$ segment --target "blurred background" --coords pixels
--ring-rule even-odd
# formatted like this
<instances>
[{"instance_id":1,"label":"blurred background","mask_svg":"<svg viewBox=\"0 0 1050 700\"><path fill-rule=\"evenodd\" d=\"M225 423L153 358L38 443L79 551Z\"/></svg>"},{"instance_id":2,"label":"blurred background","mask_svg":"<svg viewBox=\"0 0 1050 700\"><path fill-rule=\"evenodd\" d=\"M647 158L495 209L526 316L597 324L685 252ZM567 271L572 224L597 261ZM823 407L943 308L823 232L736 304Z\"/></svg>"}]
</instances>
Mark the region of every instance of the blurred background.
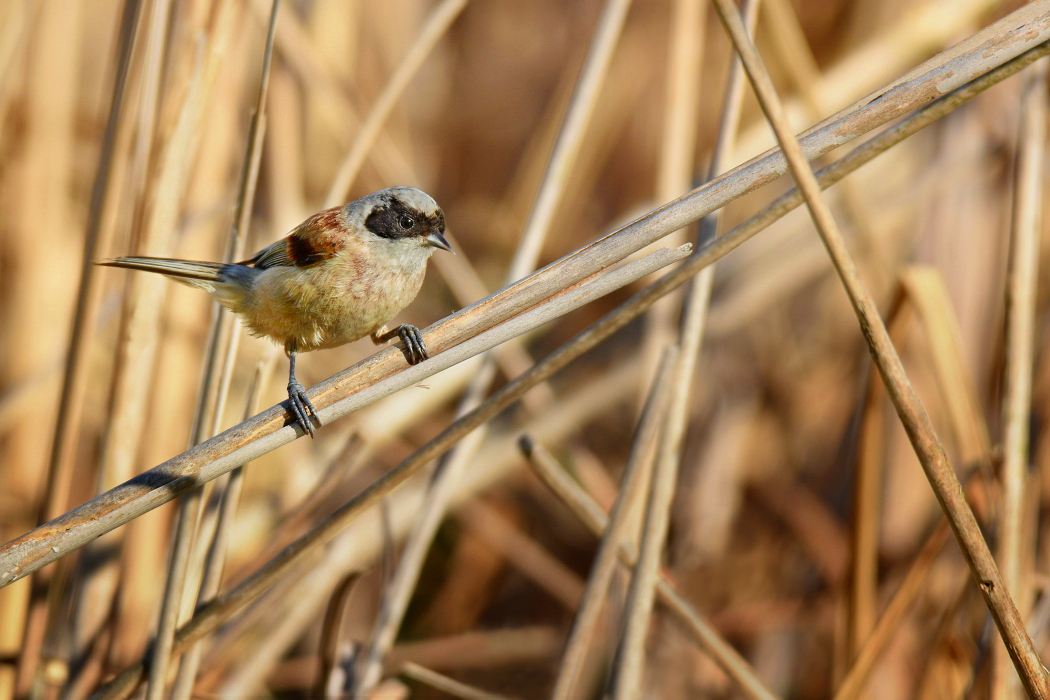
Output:
<instances>
[{"instance_id":1,"label":"blurred background","mask_svg":"<svg viewBox=\"0 0 1050 700\"><path fill-rule=\"evenodd\" d=\"M143 0L118 127L106 138L125 7L122 1L1 0L0 13L0 535L6 541L189 447L214 307L201 292L121 270L96 269L77 352L83 369L57 457L55 431L89 225L94 218L100 258L139 253L219 261L228 245L271 9L266 0ZM937 521L938 506L891 407L869 381L870 360L851 309L805 211L799 209L718 264L667 545L667 564L681 590L783 698L828 698ZM408 660L491 692L524 699L548 695L597 541L529 470L514 443L524 430L553 452L602 505L611 505L647 387L646 324L639 320L553 378L547 411L512 408L494 421L430 549L387 666L389 676ZM993 463L1000 440L1006 274L1021 77L988 91L851 176L827 195L865 277L893 328L907 368L957 465ZM502 286L603 8L599 0L468 1L394 105L343 202L392 184L418 185L443 206L459 259L434 258L422 292L398 320L423 327ZM634 0L556 207L540 264L555 260L690 188L675 182L674 159L698 176L706 171L720 120L731 46L709 5L688 0ZM248 253L268 245L321 207L365 119L439 3L429 0L283 0L278 19L258 188L249 218ZM144 654L159 617L176 503L144 515L58 566L0 590L0 700L19 696L81 698ZM418 479L352 528L208 639L196 685L198 697L314 697L325 608L347 573L357 571L341 623L344 659L368 639L426 482ZM1019 6L984 0L763 0L755 39L799 131L851 103ZM224 590L449 424L475 365L446 372L252 462L229 537ZM869 698L957 698L982 689L991 637L986 611L953 541L937 557L872 674ZM739 697L735 684L656 606L649 632L644 697ZM239 342L228 399L215 424L222 430L241 421L258 376L260 408L285 399L285 360L236 326ZM1048 330L1044 292L1037 299L1030 508L1050 507L1050 433L1040 430L1050 396L1050 367L1040 351ZM612 654L627 578L617 577L577 693L597 698ZM637 285L597 301L526 337L527 352L540 359L638 289ZM684 130L667 117L681 91L672 55L682 17L693 16L695 106ZM308 387L376 351L365 341L301 357L298 376ZM733 165L772 147L773 137L748 89ZM864 530L876 568L867 612L858 610L850 580L858 532ZM791 186L785 178L728 206L722 228L738 223ZM1050 539L1045 522L1028 536L1030 586L1046 586ZM854 494L859 463L875 464L878 485L861 521ZM448 697L404 676L384 686L390 697ZM102 154L112 153L109 184L93 215L92 194ZM454 289L469 264L477 285Z\"/></svg>"}]
</instances>

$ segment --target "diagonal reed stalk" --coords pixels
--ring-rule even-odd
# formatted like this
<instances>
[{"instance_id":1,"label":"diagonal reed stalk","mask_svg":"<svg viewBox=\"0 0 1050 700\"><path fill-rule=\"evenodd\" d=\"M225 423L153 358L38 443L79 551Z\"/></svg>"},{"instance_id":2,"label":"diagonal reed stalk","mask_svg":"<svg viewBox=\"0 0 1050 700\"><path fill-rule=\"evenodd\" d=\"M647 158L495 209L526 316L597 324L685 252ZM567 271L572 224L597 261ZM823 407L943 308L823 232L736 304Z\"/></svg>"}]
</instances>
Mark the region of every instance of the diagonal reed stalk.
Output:
<instances>
[{"instance_id":1,"label":"diagonal reed stalk","mask_svg":"<svg viewBox=\"0 0 1050 700\"><path fill-rule=\"evenodd\" d=\"M644 664L644 641L656 586L661 553L669 524L671 501L676 483L689 416L689 410L714 278L715 265L703 269L689 284L681 308L679 347L680 351L674 370L674 379L666 423L652 483L640 564L632 578L627 607L627 617L613 686L615 698L637 698L641 691L641 670ZM711 179L728 168L740 119L744 89L742 67L735 55L731 60L720 125L709 169ZM718 209L700 221L698 242L717 236L722 210ZM749 31L753 31L759 8L758 0L744 2L741 12ZM661 332L658 319L651 330L656 336Z\"/></svg>"},{"instance_id":2,"label":"diagonal reed stalk","mask_svg":"<svg viewBox=\"0 0 1050 700\"><path fill-rule=\"evenodd\" d=\"M1044 53L1043 43L1050 37L1050 0L1025 6L933 58L877 93L828 119L801 135L806 154L815 157L912 110L942 97L930 110L923 110L824 171L824 181L829 184L978 93L1014 73ZM298 437L282 406L274 407L54 520L0 547L0 586L8 584L135 517L224 472ZM668 233L678 229L781 175L786 167L779 150L758 157L589 246L546 267L531 276L429 327L424 334L428 347L440 353L530 307L558 290L585 278ZM398 388L418 381L439 364L433 361L406 370L402 353L390 347L313 387L311 399L330 419L347 413L355 403L344 403L331 413L325 410L356 393L375 395L378 386L400 371ZM799 204L791 195L781 198L740 227L697 253L688 264L632 302L636 307L675 287Z\"/></svg>"},{"instance_id":3,"label":"diagonal reed stalk","mask_svg":"<svg viewBox=\"0 0 1050 700\"><path fill-rule=\"evenodd\" d=\"M382 127L398 101L427 58L455 20L466 6L469 0L444 0L433 12L420 34L412 42L409 50L403 58L360 127L352 146L339 168L324 203L324 209L344 204L353 183L365 161Z\"/></svg>"},{"instance_id":4,"label":"diagonal reed stalk","mask_svg":"<svg viewBox=\"0 0 1050 700\"><path fill-rule=\"evenodd\" d=\"M480 690L415 663L406 661L400 666L400 674L406 677L439 690L451 696L465 700L512 700L506 696Z\"/></svg>"},{"instance_id":5,"label":"diagonal reed stalk","mask_svg":"<svg viewBox=\"0 0 1050 700\"><path fill-rule=\"evenodd\" d=\"M583 598L578 609L565 646L552 696L553 700L566 700L572 697L592 635L598 622L613 575L617 568L619 550L623 541L634 541L637 519L633 513L646 496L670 394L672 372L678 349L670 346L663 355L637 426L621 481L620 488L592 563Z\"/></svg>"},{"instance_id":6,"label":"diagonal reed stalk","mask_svg":"<svg viewBox=\"0 0 1050 700\"><path fill-rule=\"evenodd\" d=\"M821 195L821 189L798 142L786 122L781 104L768 74L730 0L714 0L718 13L740 56L764 112L774 131L788 161L793 177L804 196L811 215L852 303L874 360L931 485L949 521L1027 691L1035 698L1050 698L1050 676L1042 664L965 498L961 486L926 412L906 374L875 304L860 278L831 213Z\"/></svg>"},{"instance_id":7,"label":"diagonal reed stalk","mask_svg":"<svg viewBox=\"0 0 1050 700\"><path fill-rule=\"evenodd\" d=\"M675 588L666 577L657 579L656 592L660 601L677 621L743 691L751 700L777 700L777 696L764 684L746 660L727 643L711 625ZM594 499L581 488L543 447L533 442L529 436L523 435L520 440L519 446L540 479L594 535L601 536L608 526L608 517ZM628 567L635 566L639 554L632 543L622 542L618 552L621 563Z\"/></svg>"},{"instance_id":8,"label":"diagonal reed stalk","mask_svg":"<svg viewBox=\"0 0 1050 700\"><path fill-rule=\"evenodd\" d=\"M630 6L630 0L610 0L605 6L557 139L530 215L506 275L505 284L510 285L535 270L544 243L550 230L556 208L563 196L568 178L594 110ZM437 466L424 508L407 540L396 574L384 596L380 613L366 655L358 692L366 693L380 681L385 656L392 647L415 589L427 554L447 510L456 484L475 455L485 436L483 427L454 448ZM487 356L461 401L457 416L461 416L476 408L488 392L495 377L496 357Z\"/></svg>"}]
</instances>

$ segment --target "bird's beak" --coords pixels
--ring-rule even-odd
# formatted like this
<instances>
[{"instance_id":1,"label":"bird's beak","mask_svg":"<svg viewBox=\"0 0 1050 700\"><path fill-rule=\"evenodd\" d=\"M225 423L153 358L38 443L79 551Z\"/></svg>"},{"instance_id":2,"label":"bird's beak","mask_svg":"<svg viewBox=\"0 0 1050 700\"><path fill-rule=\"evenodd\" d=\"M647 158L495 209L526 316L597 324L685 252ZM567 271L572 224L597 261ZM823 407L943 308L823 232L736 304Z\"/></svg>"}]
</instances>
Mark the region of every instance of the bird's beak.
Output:
<instances>
[{"instance_id":1,"label":"bird's beak","mask_svg":"<svg viewBox=\"0 0 1050 700\"><path fill-rule=\"evenodd\" d=\"M443 234L437 231L432 231L426 238L429 245L455 254L453 249L443 235Z\"/></svg>"}]
</instances>

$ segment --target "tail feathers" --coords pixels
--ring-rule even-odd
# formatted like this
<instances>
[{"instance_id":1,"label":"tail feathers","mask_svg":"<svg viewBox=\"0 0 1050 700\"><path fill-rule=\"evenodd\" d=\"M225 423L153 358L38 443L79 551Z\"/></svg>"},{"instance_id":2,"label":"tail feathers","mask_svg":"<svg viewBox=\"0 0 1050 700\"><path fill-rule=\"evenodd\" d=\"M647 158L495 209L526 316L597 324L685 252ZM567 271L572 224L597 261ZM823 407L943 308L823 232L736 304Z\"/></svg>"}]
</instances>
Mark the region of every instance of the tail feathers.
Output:
<instances>
[{"instance_id":1,"label":"tail feathers","mask_svg":"<svg viewBox=\"0 0 1050 700\"><path fill-rule=\"evenodd\" d=\"M254 278L260 271L238 264L229 264L146 257L121 257L121 258L98 261L98 265L116 267L162 274L173 280L207 292L213 296L219 303L234 311L239 312Z\"/></svg>"},{"instance_id":2,"label":"tail feathers","mask_svg":"<svg viewBox=\"0 0 1050 700\"><path fill-rule=\"evenodd\" d=\"M233 268L238 266L230 266L220 263L191 261L174 259L143 257L124 257L100 261L95 264L163 274L173 280L204 291L215 296L219 302L232 309L244 295L242 285L236 284L237 280L230 280L224 272L224 268Z\"/></svg>"},{"instance_id":3,"label":"tail feathers","mask_svg":"<svg viewBox=\"0 0 1050 700\"><path fill-rule=\"evenodd\" d=\"M214 282L218 280L224 264L220 263L190 261L174 259L143 257L121 257L121 258L98 261L99 265L125 268L135 270L159 273L198 287L194 282Z\"/></svg>"}]
</instances>

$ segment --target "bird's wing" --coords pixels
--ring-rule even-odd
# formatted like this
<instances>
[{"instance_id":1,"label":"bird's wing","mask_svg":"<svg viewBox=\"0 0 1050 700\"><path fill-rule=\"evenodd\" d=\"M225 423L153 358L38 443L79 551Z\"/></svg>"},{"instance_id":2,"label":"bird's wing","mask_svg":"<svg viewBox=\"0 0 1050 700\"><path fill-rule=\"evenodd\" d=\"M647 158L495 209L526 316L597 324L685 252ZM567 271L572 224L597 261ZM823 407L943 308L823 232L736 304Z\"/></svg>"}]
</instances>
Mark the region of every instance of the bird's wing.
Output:
<instances>
[{"instance_id":1,"label":"bird's wing","mask_svg":"<svg viewBox=\"0 0 1050 700\"><path fill-rule=\"evenodd\" d=\"M337 207L315 214L297 227L287 236L265 248L241 264L263 269L281 266L307 267L319 263L336 255L346 244L346 235L338 216L341 209Z\"/></svg>"}]
</instances>

